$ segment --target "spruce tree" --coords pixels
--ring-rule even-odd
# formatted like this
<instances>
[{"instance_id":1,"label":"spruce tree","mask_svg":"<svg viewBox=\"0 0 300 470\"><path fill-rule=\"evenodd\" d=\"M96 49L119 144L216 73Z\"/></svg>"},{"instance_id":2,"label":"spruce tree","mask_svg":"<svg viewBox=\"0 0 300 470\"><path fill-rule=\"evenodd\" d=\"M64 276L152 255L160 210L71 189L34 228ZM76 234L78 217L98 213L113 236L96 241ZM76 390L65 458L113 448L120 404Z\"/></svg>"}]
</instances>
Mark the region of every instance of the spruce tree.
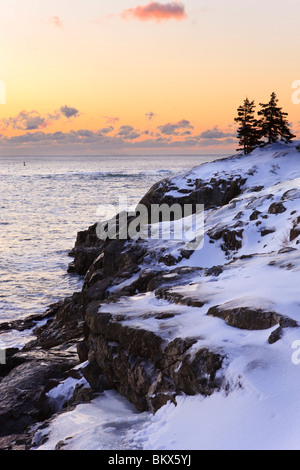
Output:
<instances>
[{"instance_id":1,"label":"spruce tree","mask_svg":"<svg viewBox=\"0 0 300 470\"><path fill-rule=\"evenodd\" d=\"M261 109L258 114L262 118L258 121L258 125L261 133L261 137L266 139L266 143L270 144L278 142L279 140L289 144L296 136L292 134L289 128L289 124L286 118L288 114L282 111L282 109L278 105L278 100L276 94L273 92L271 95L270 101L266 104L260 103Z\"/></svg>"},{"instance_id":2,"label":"spruce tree","mask_svg":"<svg viewBox=\"0 0 300 470\"><path fill-rule=\"evenodd\" d=\"M260 134L257 127L257 121L254 116L255 108L255 102L246 98L243 104L238 109L238 117L234 118L236 122L240 123L240 126L237 131L237 136L239 139L239 143L240 147L236 151L243 150L244 154L248 154L252 152L260 143Z\"/></svg>"}]
</instances>

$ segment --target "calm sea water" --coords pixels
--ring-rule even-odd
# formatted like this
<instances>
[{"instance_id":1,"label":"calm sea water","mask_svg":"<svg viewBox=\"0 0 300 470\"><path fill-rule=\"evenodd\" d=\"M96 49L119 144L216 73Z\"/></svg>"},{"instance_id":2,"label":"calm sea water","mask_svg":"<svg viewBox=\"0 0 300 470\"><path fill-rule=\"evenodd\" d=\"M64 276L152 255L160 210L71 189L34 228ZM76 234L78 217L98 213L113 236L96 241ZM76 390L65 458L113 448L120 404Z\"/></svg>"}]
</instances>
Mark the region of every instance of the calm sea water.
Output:
<instances>
[{"instance_id":1,"label":"calm sea water","mask_svg":"<svg viewBox=\"0 0 300 470\"><path fill-rule=\"evenodd\" d=\"M97 221L97 206L104 204L117 204L120 195L127 196L129 206L134 206L151 186L159 180L188 170L192 167L220 157L216 155L202 155L200 156L109 156L76 157L72 156L54 157L26 157L26 166L22 157L0 157L0 322L24 317L45 311L48 305L82 288L82 280L79 276L67 274L67 268L70 261L68 254L74 245L77 232L85 229Z\"/></svg>"}]
</instances>

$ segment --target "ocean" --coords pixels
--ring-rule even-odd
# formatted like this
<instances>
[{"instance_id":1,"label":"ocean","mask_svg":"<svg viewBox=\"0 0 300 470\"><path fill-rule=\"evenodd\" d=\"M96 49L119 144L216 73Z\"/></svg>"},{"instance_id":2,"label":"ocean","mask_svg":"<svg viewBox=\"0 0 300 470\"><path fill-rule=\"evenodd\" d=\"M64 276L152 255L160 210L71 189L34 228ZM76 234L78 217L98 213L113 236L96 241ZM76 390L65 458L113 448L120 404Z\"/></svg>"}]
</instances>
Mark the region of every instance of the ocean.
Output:
<instances>
[{"instance_id":1,"label":"ocean","mask_svg":"<svg viewBox=\"0 0 300 470\"><path fill-rule=\"evenodd\" d=\"M14 320L44 312L49 305L81 289L83 278L77 275L68 274L67 269L71 259L68 255L74 244L78 230L84 230L97 221L97 209L105 204L117 205L120 196L127 197L129 207L134 207L145 193L157 181L186 171L205 162L214 160L225 155L210 155L190 156L180 155L176 156L104 156L0 157L0 187L1 191L0 210L0 322ZM1 347L22 346L30 337L30 332L14 334L10 333L0 334Z\"/></svg>"}]
</instances>

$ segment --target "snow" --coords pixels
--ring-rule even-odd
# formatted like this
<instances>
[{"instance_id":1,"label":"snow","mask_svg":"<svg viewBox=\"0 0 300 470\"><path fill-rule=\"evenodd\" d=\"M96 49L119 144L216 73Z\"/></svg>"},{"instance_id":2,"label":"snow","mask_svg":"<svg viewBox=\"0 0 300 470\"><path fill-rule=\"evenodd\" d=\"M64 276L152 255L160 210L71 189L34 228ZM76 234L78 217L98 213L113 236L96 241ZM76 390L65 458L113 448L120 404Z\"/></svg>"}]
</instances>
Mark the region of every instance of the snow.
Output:
<instances>
[{"instance_id":1,"label":"snow","mask_svg":"<svg viewBox=\"0 0 300 470\"><path fill-rule=\"evenodd\" d=\"M121 298L118 302L102 305L99 311L125 315L122 324L137 328L145 328L158 334L167 342L179 336L197 338L192 351L204 347L226 356L221 370L224 377L222 389L210 396L177 396L177 406L169 402L153 415L149 413L137 413L127 401L115 392L106 392L89 404L78 405L74 410L57 416L44 433L49 433L49 440L38 449L53 449L60 440L66 441L65 449L215 450L219 449L232 450L291 450L300 448L300 371L299 366L300 328L285 328L283 336L274 344L268 343L268 338L278 325L266 330L244 330L227 325L223 319L207 316L209 307L221 305L225 308L248 307L272 311L295 320L300 326L300 304L299 295L300 273L300 253L298 239L290 241L289 233L300 213L300 153L295 147L277 144L270 148L258 149L251 154L204 164L185 174L171 179L179 190L188 188L189 182L198 179L208 183L212 177L245 177L246 181L241 194L223 208L206 210L204 244L187 259L182 259L176 266L164 267L166 280L173 283L168 291L205 302L201 308L171 303L167 300L157 298L154 292L138 293L134 296ZM215 229L243 230L240 247L233 251L222 249L223 239L212 240L209 235ZM175 241L152 240L148 242L157 252L161 246L177 260L182 244ZM185 266L202 268L193 275L175 275L171 269ZM286 210L277 214L269 214L269 207L274 202L282 202ZM221 265L224 270L218 275L205 275L205 268ZM75 384L70 382L51 393L59 397L65 388ZM175 315L169 318L159 319L159 314L168 312ZM255 209L261 212L256 220L249 219ZM262 230L273 230L264 236ZM169 194L183 194L172 190Z\"/></svg>"},{"instance_id":2,"label":"snow","mask_svg":"<svg viewBox=\"0 0 300 470\"><path fill-rule=\"evenodd\" d=\"M289 333L284 341L284 345L271 347L268 353L255 345L246 347L243 356L236 356L228 368L227 373L228 378L236 385L228 394L223 390L208 397L177 397L177 407L170 402L162 408L137 433L131 432L129 437L138 445L142 445L144 449L157 450L298 450L300 443L299 427L300 411L300 403L299 388L300 383L299 370L292 362L290 344L300 335Z\"/></svg>"},{"instance_id":3,"label":"snow","mask_svg":"<svg viewBox=\"0 0 300 470\"><path fill-rule=\"evenodd\" d=\"M67 401L71 399L77 386L82 387L90 388L88 383L83 377L79 380L71 377L69 377L63 381L56 387L50 390L46 395L49 399L50 403L52 403L57 412L59 411Z\"/></svg>"},{"instance_id":4,"label":"snow","mask_svg":"<svg viewBox=\"0 0 300 470\"><path fill-rule=\"evenodd\" d=\"M209 397L196 396L192 397L183 396L177 397L177 406L169 402L154 415L147 413L138 413L127 401L116 392L112 391L105 392L89 404L78 405L74 410L58 415L47 429L36 434L36 442L48 434L48 440L43 444L35 448L39 450L54 450L59 442L64 442L64 450L223 450L299 450L300 435L299 430L300 408L300 398L299 394L300 380L299 367L291 362L291 344L300 337L298 332L290 330L282 342L270 346L267 354L265 347L245 340L244 352L243 356L236 354L227 369L227 380L231 387L229 391L222 390ZM264 335L260 332L261 340Z\"/></svg>"},{"instance_id":5,"label":"snow","mask_svg":"<svg viewBox=\"0 0 300 470\"><path fill-rule=\"evenodd\" d=\"M145 420L149 417L149 413L138 413L133 406L116 392L112 391L106 391L98 397L88 404L80 404L73 410L58 415L51 423L50 427L37 432L35 436L36 445L33 450L55 450L58 443L64 443L63 450L125 450L129 448L130 443L126 441L126 434L129 429L134 428L137 432ZM39 442L47 436L46 442L40 445Z\"/></svg>"}]
</instances>

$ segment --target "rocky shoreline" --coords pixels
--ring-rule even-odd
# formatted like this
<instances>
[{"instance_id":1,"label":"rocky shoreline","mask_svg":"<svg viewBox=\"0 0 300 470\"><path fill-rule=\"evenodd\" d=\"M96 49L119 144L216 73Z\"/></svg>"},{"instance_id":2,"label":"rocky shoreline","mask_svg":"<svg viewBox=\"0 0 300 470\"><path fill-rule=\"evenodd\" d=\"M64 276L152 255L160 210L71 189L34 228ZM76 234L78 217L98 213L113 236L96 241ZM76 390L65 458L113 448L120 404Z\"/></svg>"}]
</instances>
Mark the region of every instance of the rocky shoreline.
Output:
<instances>
[{"instance_id":1,"label":"rocky shoreline","mask_svg":"<svg viewBox=\"0 0 300 470\"><path fill-rule=\"evenodd\" d=\"M177 178L163 180L153 186L140 202L149 208L153 204L204 204L206 212L206 244L219 255L210 261L193 262L195 254L179 242L174 245L162 241L132 240L99 240L96 233L96 224L78 233L75 245L70 254L73 259L67 272L84 277L82 290L53 305L40 317L27 318L24 322L0 323L0 330L34 328L35 339L27 344L22 350L12 349L7 351L7 364L0 366L0 449L15 450L31 449L37 426L45 426L50 418L92 398L107 389L115 389L133 403L138 410L155 412L171 400L175 404L178 394L208 396L221 389L225 390L229 388L226 371L231 356L223 345L209 344L196 327L193 334L185 335L185 317L204 312L206 321L225 322L229 328L253 331L268 331L269 345L278 342L287 329L299 327L297 320L290 315L254 302L241 294L242 299L232 304L230 296L220 303L206 287L217 286L219 278L238 269L245 269L255 261L265 259L265 263L274 268L280 264L292 270L298 254L298 242L300 219L296 209L287 211L289 203L300 198L297 187L273 195L263 181L258 185L255 176L258 171L250 156L229 158L221 163L227 171L218 170L219 164L207 164ZM89 383L89 388L76 387L73 396L58 410L47 393L68 377L83 378ZM274 250L270 237L277 231L274 222L277 215L289 213L288 245ZM284 149L275 152L268 163L269 173L275 172L274 162L279 164L288 151ZM256 247L243 252L247 238L255 229ZM263 240L270 240L270 249L257 250Z\"/></svg>"}]
</instances>

